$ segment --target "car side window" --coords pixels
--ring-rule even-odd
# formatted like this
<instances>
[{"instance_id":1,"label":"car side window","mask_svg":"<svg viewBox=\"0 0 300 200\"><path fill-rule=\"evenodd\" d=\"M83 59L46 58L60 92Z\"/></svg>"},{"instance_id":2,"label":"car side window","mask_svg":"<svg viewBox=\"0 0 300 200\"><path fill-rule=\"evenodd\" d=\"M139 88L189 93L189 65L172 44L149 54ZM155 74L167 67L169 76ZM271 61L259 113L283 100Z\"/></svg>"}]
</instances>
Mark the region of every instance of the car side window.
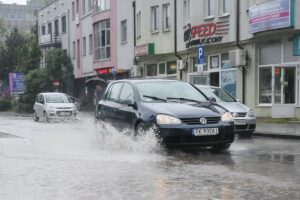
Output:
<instances>
[{"instance_id":1,"label":"car side window","mask_svg":"<svg viewBox=\"0 0 300 200\"><path fill-rule=\"evenodd\" d=\"M106 98L107 101L116 102L118 102L120 91L123 85L123 83L116 83L114 84L113 84L109 90L107 95Z\"/></svg>"},{"instance_id":2,"label":"car side window","mask_svg":"<svg viewBox=\"0 0 300 200\"><path fill-rule=\"evenodd\" d=\"M121 104L125 104L134 103L135 102L134 93L134 92L131 85L127 83L124 83L124 85L121 92L120 97L120 102Z\"/></svg>"}]
</instances>

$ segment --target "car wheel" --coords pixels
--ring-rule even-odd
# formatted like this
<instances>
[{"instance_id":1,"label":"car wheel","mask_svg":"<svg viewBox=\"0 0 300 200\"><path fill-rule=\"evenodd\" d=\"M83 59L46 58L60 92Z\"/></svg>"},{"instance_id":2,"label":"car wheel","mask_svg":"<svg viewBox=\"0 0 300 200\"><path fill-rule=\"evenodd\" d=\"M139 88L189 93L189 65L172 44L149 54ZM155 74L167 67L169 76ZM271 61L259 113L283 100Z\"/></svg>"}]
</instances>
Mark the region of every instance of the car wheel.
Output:
<instances>
[{"instance_id":1,"label":"car wheel","mask_svg":"<svg viewBox=\"0 0 300 200\"><path fill-rule=\"evenodd\" d=\"M229 149L231 145L230 143L227 143L223 144L219 144L213 145L213 150L217 152L221 152L225 151Z\"/></svg>"},{"instance_id":2,"label":"car wheel","mask_svg":"<svg viewBox=\"0 0 300 200\"><path fill-rule=\"evenodd\" d=\"M253 131L248 131L250 132L246 132L238 134L239 138L252 138L253 134Z\"/></svg>"},{"instance_id":3,"label":"car wheel","mask_svg":"<svg viewBox=\"0 0 300 200\"><path fill-rule=\"evenodd\" d=\"M146 133L146 125L142 122L141 122L136 126L134 138L137 139L140 137L144 136Z\"/></svg>"},{"instance_id":4,"label":"car wheel","mask_svg":"<svg viewBox=\"0 0 300 200\"><path fill-rule=\"evenodd\" d=\"M34 112L34 121L37 121L35 122L39 121L39 117L37 115L35 111Z\"/></svg>"},{"instance_id":5,"label":"car wheel","mask_svg":"<svg viewBox=\"0 0 300 200\"><path fill-rule=\"evenodd\" d=\"M50 122L50 118L48 116L45 111L44 111L43 115L46 122Z\"/></svg>"}]
</instances>

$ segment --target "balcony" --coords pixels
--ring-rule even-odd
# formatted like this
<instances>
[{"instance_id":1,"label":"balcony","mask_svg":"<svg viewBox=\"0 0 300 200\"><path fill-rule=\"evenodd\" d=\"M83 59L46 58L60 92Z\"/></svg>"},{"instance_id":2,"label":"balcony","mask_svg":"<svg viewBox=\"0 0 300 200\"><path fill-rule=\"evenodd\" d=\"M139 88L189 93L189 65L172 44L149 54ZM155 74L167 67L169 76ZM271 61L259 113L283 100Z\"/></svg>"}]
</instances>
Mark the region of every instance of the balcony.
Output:
<instances>
[{"instance_id":1,"label":"balcony","mask_svg":"<svg viewBox=\"0 0 300 200\"><path fill-rule=\"evenodd\" d=\"M49 34L40 36L39 39L39 44L40 48L48 48L52 47L57 48L61 48L62 46L61 35L59 34L55 34L55 33L53 34Z\"/></svg>"}]
</instances>

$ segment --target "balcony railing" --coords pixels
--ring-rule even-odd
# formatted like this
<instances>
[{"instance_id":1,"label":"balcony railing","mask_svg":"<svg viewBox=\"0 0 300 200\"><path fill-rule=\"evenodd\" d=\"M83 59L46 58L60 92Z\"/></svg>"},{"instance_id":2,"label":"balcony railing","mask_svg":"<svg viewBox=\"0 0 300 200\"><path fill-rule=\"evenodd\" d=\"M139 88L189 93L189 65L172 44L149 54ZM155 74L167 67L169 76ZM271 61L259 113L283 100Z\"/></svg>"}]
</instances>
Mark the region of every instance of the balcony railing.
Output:
<instances>
[{"instance_id":1,"label":"balcony railing","mask_svg":"<svg viewBox=\"0 0 300 200\"><path fill-rule=\"evenodd\" d=\"M55 47L60 48L62 44L61 37L61 35L56 33L52 33L54 34L49 34L40 36L39 41L40 48L41 47Z\"/></svg>"}]
</instances>

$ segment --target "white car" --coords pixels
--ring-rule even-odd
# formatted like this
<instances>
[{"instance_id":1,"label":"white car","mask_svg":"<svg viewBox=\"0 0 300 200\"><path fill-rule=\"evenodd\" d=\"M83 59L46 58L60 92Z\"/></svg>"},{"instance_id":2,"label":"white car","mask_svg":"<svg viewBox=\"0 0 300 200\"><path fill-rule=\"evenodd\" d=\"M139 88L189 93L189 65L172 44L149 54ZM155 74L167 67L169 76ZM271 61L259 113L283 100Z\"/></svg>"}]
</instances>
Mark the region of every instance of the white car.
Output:
<instances>
[{"instance_id":1,"label":"white car","mask_svg":"<svg viewBox=\"0 0 300 200\"><path fill-rule=\"evenodd\" d=\"M37 121L42 118L46 120L48 123L51 119L60 118L65 118L76 117L78 113L77 107L76 106L65 93L41 93L37 95L36 101L33 108L34 112L34 117L35 121Z\"/></svg>"},{"instance_id":2,"label":"white car","mask_svg":"<svg viewBox=\"0 0 300 200\"><path fill-rule=\"evenodd\" d=\"M235 131L236 134L250 136L252 135L256 128L256 118L253 109L241 103L224 90L220 88L212 86L202 85L195 85L200 91L210 99L220 105L227 109L228 111L232 113L234 119Z\"/></svg>"}]
</instances>

